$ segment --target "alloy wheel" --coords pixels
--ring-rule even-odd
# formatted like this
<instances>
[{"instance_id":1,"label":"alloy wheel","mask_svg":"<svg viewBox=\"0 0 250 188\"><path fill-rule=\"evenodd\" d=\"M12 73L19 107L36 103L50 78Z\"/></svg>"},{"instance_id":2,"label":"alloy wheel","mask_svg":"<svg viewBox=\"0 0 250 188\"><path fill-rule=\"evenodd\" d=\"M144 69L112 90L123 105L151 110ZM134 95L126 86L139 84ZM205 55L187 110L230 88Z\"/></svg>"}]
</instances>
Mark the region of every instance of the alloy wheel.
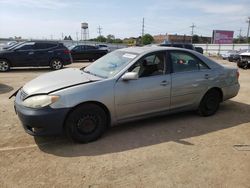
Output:
<instances>
[{"instance_id":1,"label":"alloy wheel","mask_svg":"<svg viewBox=\"0 0 250 188\"><path fill-rule=\"evenodd\" d=\"M0 60L0 71L3 72L7 71L9 69L9 65L7 61Z\"/></svg>"}]
</instances>

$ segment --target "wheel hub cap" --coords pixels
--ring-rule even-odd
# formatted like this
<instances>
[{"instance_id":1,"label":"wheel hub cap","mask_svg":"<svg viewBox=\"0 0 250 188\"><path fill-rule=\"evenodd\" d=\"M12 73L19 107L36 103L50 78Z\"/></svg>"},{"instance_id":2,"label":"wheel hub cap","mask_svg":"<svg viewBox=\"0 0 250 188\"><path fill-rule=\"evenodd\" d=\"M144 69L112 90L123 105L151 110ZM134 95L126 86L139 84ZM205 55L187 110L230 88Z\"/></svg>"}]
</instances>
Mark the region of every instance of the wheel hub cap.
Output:
<instances>
[{"instance_id":1,"label":"wheel hub cap","mask_svg":"<svg viewBox=\"0 0 250 188\"><path fill-rule=\"evenodd\" d=\"M97 120L95 116L87 115L83 117L77 122L77 127L79 131L86 134L86 133L90 133L94 131L96 127L97 123Z\"/></svg>"}]
</instances>

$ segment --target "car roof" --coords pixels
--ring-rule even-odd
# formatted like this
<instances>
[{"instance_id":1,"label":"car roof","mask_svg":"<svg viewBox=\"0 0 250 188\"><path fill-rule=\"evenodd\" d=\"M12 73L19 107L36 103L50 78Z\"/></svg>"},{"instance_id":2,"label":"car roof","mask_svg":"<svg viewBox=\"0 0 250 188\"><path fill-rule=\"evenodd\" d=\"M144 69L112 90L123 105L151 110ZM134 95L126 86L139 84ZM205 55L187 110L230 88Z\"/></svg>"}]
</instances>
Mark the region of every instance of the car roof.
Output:
<instances>
[{"instance_id":1,"label":"car roof","mask_svg":"<svg viewBox=\"0 0 250 188\"><path fill-rule=\"evenodd\" d=\"M182 48L171 47L157 46L152 46L148 47L149 46L145 47L131 47L119 49L119 51L121 51L140 54L148 53L153 52L167 50L171 50L186 51L190 51L190 50Z\"/></svg>"}]
</instances>

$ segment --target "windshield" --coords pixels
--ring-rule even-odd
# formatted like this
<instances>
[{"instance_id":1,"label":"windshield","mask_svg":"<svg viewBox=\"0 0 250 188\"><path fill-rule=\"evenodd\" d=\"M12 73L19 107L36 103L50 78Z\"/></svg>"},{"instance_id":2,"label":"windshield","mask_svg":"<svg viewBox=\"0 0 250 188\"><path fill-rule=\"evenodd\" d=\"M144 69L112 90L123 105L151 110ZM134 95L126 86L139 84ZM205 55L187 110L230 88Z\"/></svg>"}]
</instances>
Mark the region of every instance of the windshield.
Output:
<instances>
[{"instance_id":1,"label":"windshield","mask_svg":"<svg viewBox=\"0 0 250 188\"><path fill-rule=\"evenodd\" d=\"M71 50L77 46L75 45L68 47L69 50Z\"/></svg>"},{"instance_id":2,"label":"windshield","mask_svg":"<svg viewBox=\"0 0 250 188\"><path fill-rule=\"evenodd\" d=\"M21 43L17 43L7 48L7 50L11 50L19 46L20 45L24 44L26 42L19 42Z\"/></svg>"},{"instance_id":3,"label":"windshield","mask_svg":"<svg viewBox=\"0 0 250 188\"><path fill-rule=\"evenodd\" d=\"M137 57L138 54L131 53L127 52L119 51L115 51L108 54L97 60L92 64L84 69L84 72L95 75L101 77L106 78L110 78L114 76L133 60L133 59Z\"/></svg>"}]
</instances>

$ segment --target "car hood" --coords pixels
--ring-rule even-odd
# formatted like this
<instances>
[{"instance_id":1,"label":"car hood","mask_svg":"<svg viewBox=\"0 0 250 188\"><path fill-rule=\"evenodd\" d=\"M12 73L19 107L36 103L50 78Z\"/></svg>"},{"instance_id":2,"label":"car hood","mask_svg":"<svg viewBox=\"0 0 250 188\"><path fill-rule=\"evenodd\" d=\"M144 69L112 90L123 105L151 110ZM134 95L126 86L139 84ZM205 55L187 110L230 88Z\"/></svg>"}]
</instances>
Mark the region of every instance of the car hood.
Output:
<instances>
[{"instance_id":1,"label":"car hood","mask_svg":"<svg viewBox=\"0 0 250 188\"><path fill-rule=\"evenodd\" d=\"M28 96L30 95L42 93L48 93L65 88L66 87L70 87L75 85L84 84L91 82L93 82L103 79L86 73L79 69L75 68L67 68L67 69L55 71L53 72L44 74L32 80L23 86L23 90Z\"/></svg>"}]
</instances>

